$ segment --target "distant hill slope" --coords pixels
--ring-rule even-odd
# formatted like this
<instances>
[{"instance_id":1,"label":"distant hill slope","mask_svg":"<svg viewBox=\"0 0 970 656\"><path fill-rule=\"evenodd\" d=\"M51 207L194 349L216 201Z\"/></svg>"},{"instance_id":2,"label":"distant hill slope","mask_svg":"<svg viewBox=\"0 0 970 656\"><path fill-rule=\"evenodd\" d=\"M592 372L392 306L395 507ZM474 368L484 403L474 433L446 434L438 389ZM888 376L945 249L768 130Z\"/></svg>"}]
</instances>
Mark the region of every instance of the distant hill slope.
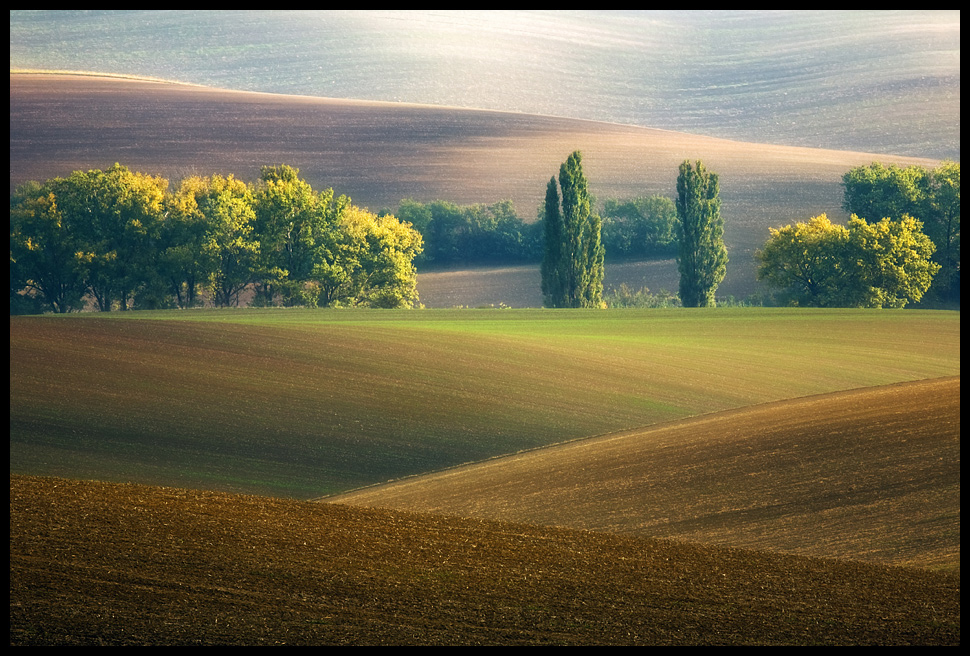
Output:
<instances>
[{"instance_id":1,"label":"distant hill slope","mask_svg":"<svg viewBox=\"0 0 970 656\"><path fill-rule=\"evenodd\" d=\"M492 109L639 125L747 141L931 157L960 157L960 10L662 10L356 10L264 11L183 10L169 11L11 10L10 15L10 67L135 74L240 90Z\"/></svg>"},{"instance_id":2,"label":"distant hill slope","mask_svg":"<svg viewBox=\"0 0 970 656\"><path fill-rule=\"evenodd\" d=\"M843 216L841 177L850 168L876 161L934 166L937 161L868 153L763 145L625 125L501 112L237 92L140 80L83 76L10 74L10 185L64 175L78 169L105 168L116 162L175 181L189 174L231 173L250 182L258 177L260 166L283 162L296 167L315 188L331 187L362 205L395 210L404 197L425 201L441 198L462 204L512 199L520 216L528 220L535 216L547 183L571 151L581 150L592 193L600 200L656 194L674 196L679 163L699 158L720 175L725 234L731 260L723 287L742 297L755 288L752 254L769 237L766 229L826 212L833 220Z\"/></svg>"},{"instance_id":3,"label":"distant hill slope","mask_svg":"<svg viewBox=\"0 0 970 656\"><path fill-rule=\"evenodd\" d=\"M333 502L568 527L776 551L960 570L960 379L953 377L804 398L751 407L542 449L328 498Z\"/></svg>"},{"instance_id":4,"label":"distant hill slope","mask_svg":"<svg viewBox=\"0 0 970 656\"><path fill-rule=\"evenodd\" d=\"M806 558L471 519L460 519L173 488L10 476L10 645L19 645L555 645L818 645L957 645L960 641L960 577L922 570Z\"/></svg>"}]
</instances>

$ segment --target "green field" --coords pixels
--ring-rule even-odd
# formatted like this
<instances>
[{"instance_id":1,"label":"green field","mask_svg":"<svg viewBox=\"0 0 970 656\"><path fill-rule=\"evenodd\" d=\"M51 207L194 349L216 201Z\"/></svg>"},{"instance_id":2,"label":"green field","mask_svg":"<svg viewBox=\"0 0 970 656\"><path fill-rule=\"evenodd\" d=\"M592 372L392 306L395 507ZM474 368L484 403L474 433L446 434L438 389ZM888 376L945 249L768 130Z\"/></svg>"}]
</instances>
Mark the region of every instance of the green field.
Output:
<instances>
[{"instance_id":1,"label":"green field","mask_svg":"<svg viewBox=\"0 0 970 656\"><path fill-rule=\"evenodd\" d=\"M11 317L10 472L197 487L304 499L559 442L758 403L833 391L959 374L959 312L720 308L708 310L629 311L471 310L377 311L243 310Z\"/></svg>"}]
</instances>

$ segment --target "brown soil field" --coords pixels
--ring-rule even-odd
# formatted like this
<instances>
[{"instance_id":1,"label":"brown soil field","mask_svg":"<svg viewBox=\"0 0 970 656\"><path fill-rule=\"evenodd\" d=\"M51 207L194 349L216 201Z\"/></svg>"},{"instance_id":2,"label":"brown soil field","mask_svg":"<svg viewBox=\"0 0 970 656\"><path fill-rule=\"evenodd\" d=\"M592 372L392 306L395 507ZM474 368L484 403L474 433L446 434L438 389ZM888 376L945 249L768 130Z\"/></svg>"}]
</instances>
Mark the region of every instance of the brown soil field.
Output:
<instances>
[{"instance_id":1,"label":"brown soil field","mask_svg":"<svg viewBox=\"0 0 970 656\"><path fill-rule=\"evenodd\" d=\"M959 576L924 570L756 552L572 530L170 488L10 476L10 645L678 645L725 644L958 645L960 640Z\"/></svg>"},{"instance_id":2,"label":"brown soil field","mask_svg":"<svg viewBox=\"0 0 970 656\"><path fill-rule=\"evenodd\" d=\"M761 550L960 571L960 385L959 376L822 395L749 407L628 432L585 439L330 497L332 502L582 529Z\"/></svg>"},{"instance_id":3,"label":"brown soil field","mask_svg":"<svg viewBox=\"0 0 970 656\"><path fill-rule=\"evenodd\" d=\"M489 203L512 198L521 217L529 220L544 197L546 184L572 150L581 150L592 193L601 200L656 194L674 196L679 163L699 159L720 176L725 238L732 259L724 285L733 294L747 294L755 283L751 255L768 237L767 228L825 213L834 219L842 218L840 177L850 168L876 161L933 166L937 161L887 155L746 143L634 126L502 112L240 92L160 82L77 75L10 74L10 186L118 163L175 181L192 174L228 173L254 182L262 165L282 162L295 166L316 189L331 187L365 207L395 209L404 197L426 202L438 198L460 203Z\"/></svg>"}]
</instances>

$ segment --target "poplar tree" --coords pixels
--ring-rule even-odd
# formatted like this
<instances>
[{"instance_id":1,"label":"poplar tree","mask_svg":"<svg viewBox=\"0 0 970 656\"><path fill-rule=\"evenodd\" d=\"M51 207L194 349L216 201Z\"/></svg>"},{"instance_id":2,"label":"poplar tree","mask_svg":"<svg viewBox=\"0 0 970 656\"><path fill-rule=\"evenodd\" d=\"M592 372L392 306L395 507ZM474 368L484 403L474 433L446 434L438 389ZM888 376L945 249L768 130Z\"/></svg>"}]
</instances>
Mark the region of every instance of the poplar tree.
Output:
<instances>
[{"instance_id":1,"label":"poplar tree","mask_svg":"<svg viewBox=\"0 0 970 656\"><path fill-rule=\"evenodd\" d=\"M720 214L719 185L717 174L708 171L699 160L694 167L689 161L684 161L680 166L677 184L678 195L676 205L679 222L680 249L678 263L680 274L680 296L683 307L706 307L715 305L715 291L725 276L728 256L723 239L723 221Z\"/></svg>"},{"instance_id":2,"label":"poplar tree","mask_svg":"<svg viewBox=\"0 0 970 656\"><path fill-rule=\"evenodd\" d=\"M554 176L548 183L543 215L545 242L545 255L541 266L542 288L545 306L557 308L601 307L604 270L604 249L601 237L601 218L592 212L588 184L582 169L581 153L577 151L570 155L560 168L558 189Z\"/></svg>"}]
</instances>

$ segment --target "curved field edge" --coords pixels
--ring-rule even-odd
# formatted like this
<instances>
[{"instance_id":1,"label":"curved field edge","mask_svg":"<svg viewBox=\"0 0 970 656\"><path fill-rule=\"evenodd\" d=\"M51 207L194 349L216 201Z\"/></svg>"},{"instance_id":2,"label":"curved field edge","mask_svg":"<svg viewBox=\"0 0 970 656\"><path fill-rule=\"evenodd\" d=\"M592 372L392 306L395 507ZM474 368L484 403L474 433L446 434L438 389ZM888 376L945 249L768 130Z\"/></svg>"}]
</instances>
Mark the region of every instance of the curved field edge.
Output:
<instances>
[{"instance_id":1,"label":"curved field edge","mask_svg":"<svg viewBox=\"0 0 970 656\"><path fill-rule=\"evenodd\" d=\"M10 318L10 472L175 485L300 498L312 498L549 444L802 395L959 374L959 313L831 311L740 308L705 311L464 311L366 312L276 310L133 313Z\"/></svg>"},{"instance_id":2,"label":"curved field edge","mask_svg":"<svg viewBox=\"0 0 970 656\"><path fill-rule=\"evenodd\" d=\"M960 641L960 576L917 569L801 557L482 520L454 518L214 492L11 475L10 480L10 645L561 645L822 645L957 645Z\"/></svg>"},{"instance_id":3,"label":"curved field edge","mask_svg":"<svg viewBox=\"0 0 970 656\"><path fill-rule=\"evenodd\" d=\"M960 380L958 376L821 395L742 408L603 437L582 440L330 497L326 501L364 506L531 523L825 557L843 558L960 571Z\"/></svg>"}]
</instances>

